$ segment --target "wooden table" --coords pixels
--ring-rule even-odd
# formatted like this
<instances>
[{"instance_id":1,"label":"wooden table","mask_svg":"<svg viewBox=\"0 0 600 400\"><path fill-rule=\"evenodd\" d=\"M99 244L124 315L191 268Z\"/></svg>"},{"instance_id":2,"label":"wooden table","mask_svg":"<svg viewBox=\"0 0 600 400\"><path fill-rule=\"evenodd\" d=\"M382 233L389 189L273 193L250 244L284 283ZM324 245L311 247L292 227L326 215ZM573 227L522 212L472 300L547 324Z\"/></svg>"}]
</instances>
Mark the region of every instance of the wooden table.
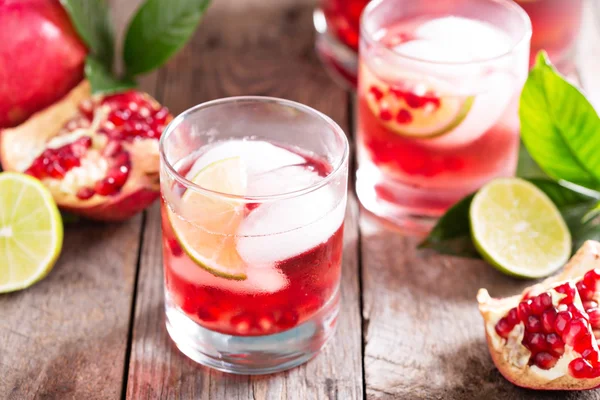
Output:
<instances>
[{"instance_id":1,"label":"wooden table","mask_svg":"<svg viewBox=\"0 0 600 400\"><path fill-rule=\"evenodd\" d=\"M361 211L352 194L346 219L342 293L342 310L336 338L315 360L288 372L264 377L233 376L204 368L190 361L175 348L168 337L164 325L160 219L158 204L123 224L78 223L67 226L64 251L57 265L46 279L26 291L0 296L0 399L254 399L490 399L600 399L600 390L584 393L542 393L519 389L504 380L492 363L485 344L482 324L474 298L478 287L486 287L499 296L518 292L526 284L504 276L482 263L415 250L417 239L392 230ZM143 81L143 87L178 114L190 106L215 98L247 94L277 96L303 102L331 116L350 134L353 126L352 95L335 85L322 68L313 49L314 38L311 18L315 0L215 0L192 42L165 67ZM600 59L600 18L600 4L588 1L579 72L581 80L592 93L594 101L600 105ZM113 0L115 18L121 28L137 2L128 0Z\"/></svg>"}]
</instances>

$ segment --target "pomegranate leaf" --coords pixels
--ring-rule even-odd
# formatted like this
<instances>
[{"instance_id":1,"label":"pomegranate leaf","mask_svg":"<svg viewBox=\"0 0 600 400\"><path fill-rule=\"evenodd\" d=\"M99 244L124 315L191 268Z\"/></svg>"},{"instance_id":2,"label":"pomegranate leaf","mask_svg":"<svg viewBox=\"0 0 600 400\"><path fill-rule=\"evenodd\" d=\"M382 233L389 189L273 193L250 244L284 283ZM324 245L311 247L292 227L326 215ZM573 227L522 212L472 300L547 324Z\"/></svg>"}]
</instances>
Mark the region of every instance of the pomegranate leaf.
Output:
<instances>
[{"instance_id":1,"label":"pomegranate leaf","mask_svg":"<svg viewBox=\"0 0 600 400\"><path fill-rule=\"evenodd\" d=\"M108 7L105 0L59 0L68 13L79 35L89 48L92 55L103 64L106 69L111 71L113 66L114 52L114 32Z\"/></svg>"},{"instance_id":2,"label":"pomegranate leaf","mask_svg":"<svg viewBox=\"0 0 600 400\"><path fill-rule=\"evenodd\" d=\"M471 240L469 217L469 209L474 196L473 194L466 197L457 203L446 212L440 219L434 228L428 236L418 247L433 249L440 253L470 258L481 258L474 246Z\"/></svg>"},{"instance_id":3,"label":"pomegranate leaf","mask_svg":"<svg viewBox=\"0 0 600 400\"><path fill-rule=\"evenodd\" d=\"M546 174L555 180L563 180L592 189L600 189L600 153L596 150L600 145L600 118L591 104L580 91L557 72L549 61L545 52L540 52L523 90L520 103L521 132L523 141L530 155Z\"/></svg>"},{"instance_id":4,"label":"pomegranate leaf","mask_svg":"<svg viewBox=\"0 0 600 400\"><path fill-rule=\"evenodd\" d=\"M211 0L146 0L139 9L128 27L124 44L124 58L127 74L133 76L148 72L162 65L183 46L191 37Z\"/></svg>"},{"instance_id":5,"label":"pomegranate leaf","mask_svg":"<svg viewBox=\"0 0 600 400\"><path fill-rule=\"evenodd\" d=\"M86 60L85 71L86 76L90 82L92 89L92 93L102 93L104 94L122 91L136 87L136 83L132 80L127 78L121 79L115 77L106 69L104 65L92 56L88 56Z\"/></svg>"}]
</instances>

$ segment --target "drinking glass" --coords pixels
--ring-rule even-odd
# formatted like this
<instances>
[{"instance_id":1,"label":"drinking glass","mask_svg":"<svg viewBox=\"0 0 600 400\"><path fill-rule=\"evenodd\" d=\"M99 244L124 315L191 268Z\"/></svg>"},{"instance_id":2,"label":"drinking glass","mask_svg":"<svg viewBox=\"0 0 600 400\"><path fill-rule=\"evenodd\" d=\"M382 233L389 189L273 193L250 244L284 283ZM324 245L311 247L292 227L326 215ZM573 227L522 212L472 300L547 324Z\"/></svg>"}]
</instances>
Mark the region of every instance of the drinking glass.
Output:
<instances>
[{"instance_id":1,"label":"drinking glass","mask_svg":"<svg viewBox=\"0 0 600 400\"><path fill-rule=\"evenodd\" d=\"M376 0L369 4L362 15L359 69L358 104L358 157L357 192L363 206L375 214L410 229L427 230L452 205L493 178L513 175L516 169L519 143L518 101L527 76L531 27L530 19L522 9L510 0Z\"/></svg>"},{"instance_id":2,"label":"drinking glass","mask_svg":"<svg viewBox=\"0 0 600 400\"><path fill-rule=\"evenodd\" d=\"M213 101L191 108L175 118L162 135L160 145L163 243L167 330L178 348L192 359L207 366L231 373L250 374L272 373L296 366L315 356L333 335L338 314L344 218L347 196L348 162L348 142L342 129L328 117L306 106L286 100L262 97L237 97Z\"/></svg>"}]
</instances>

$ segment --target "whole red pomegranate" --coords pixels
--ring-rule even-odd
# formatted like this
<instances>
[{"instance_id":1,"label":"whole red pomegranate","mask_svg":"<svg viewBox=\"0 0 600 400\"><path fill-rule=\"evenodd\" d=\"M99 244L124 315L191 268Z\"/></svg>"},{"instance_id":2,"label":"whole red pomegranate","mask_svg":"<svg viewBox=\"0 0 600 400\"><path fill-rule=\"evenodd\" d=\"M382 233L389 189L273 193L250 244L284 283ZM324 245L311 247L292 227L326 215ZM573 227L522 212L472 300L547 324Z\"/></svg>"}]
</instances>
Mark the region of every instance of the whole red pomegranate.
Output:
<instances>
[{"instance_id":1,"label":"whole red pomegranate","mask_svg":"<svg viewBox=\"0 0 600 400\"><path fill-rule=\"evenodd\" d=\"M0 128L14 126L25 120L31 115L55 102L64 96L83 79L84 66L87 50L75 31L67 14L57 0L0 0Z\"/></svg>"},{"instance_id":2,"label":"whole red pomegranate","mask_svg":"<svg viewBox=\"0 0 600 400\"><path fill-rule=\"evenodd\" d=\"M493 361L506 379L521 387L546 390L580 390L600 387L600 351L596 337L600 335L600 243L588 241L575 255L561 273L525 290L523 294L503 299L492 299L484 288L478 294L479 309L484 319L487 342Z\"/></svg>"},{"instance_id":3,"label":"whole red pomegranate","mask_svg":"<svg viewBox=\"0 0 600 400\"><path fill-rule=\"evenodd\" d=\"M144 209L159 196L159 163L158 140L164 128L172 118L168 110L147 94L133 90L109 95L91 95L88 80L79 84L62 99L51 106L35 114L19 126L3 130L0 136L0 159L5 170L24 172L38 178L50 189L59 207L92 219L111 221L124 220Z\"/></svg>"}]
</instances>

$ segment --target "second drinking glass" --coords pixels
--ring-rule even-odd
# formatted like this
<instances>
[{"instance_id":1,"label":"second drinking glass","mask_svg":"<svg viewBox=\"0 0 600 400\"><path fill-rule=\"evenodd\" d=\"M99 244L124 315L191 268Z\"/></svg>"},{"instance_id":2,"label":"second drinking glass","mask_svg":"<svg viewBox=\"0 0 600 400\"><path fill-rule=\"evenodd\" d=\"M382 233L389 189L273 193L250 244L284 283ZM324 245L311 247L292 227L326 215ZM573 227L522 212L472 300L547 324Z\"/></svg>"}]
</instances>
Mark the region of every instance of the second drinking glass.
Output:
<instances>
[{"instance_id":1,"label":"second drinking glass","mask_svg":"<svg viewBox=\"0 0 600 400\"><path fill-rule=\"evenodd\" d=\"M379 0L369 3L362 16L359 68L358 106L358 159L357 192L362 203L368 210L395 223L413 228L426 229L454 203L495 177L513 175L516 169L519 141L518 99L527 76L531 27L527 14L510 0L478 0L450 1L428 0Z\"/></svg>"}]
</instances>

